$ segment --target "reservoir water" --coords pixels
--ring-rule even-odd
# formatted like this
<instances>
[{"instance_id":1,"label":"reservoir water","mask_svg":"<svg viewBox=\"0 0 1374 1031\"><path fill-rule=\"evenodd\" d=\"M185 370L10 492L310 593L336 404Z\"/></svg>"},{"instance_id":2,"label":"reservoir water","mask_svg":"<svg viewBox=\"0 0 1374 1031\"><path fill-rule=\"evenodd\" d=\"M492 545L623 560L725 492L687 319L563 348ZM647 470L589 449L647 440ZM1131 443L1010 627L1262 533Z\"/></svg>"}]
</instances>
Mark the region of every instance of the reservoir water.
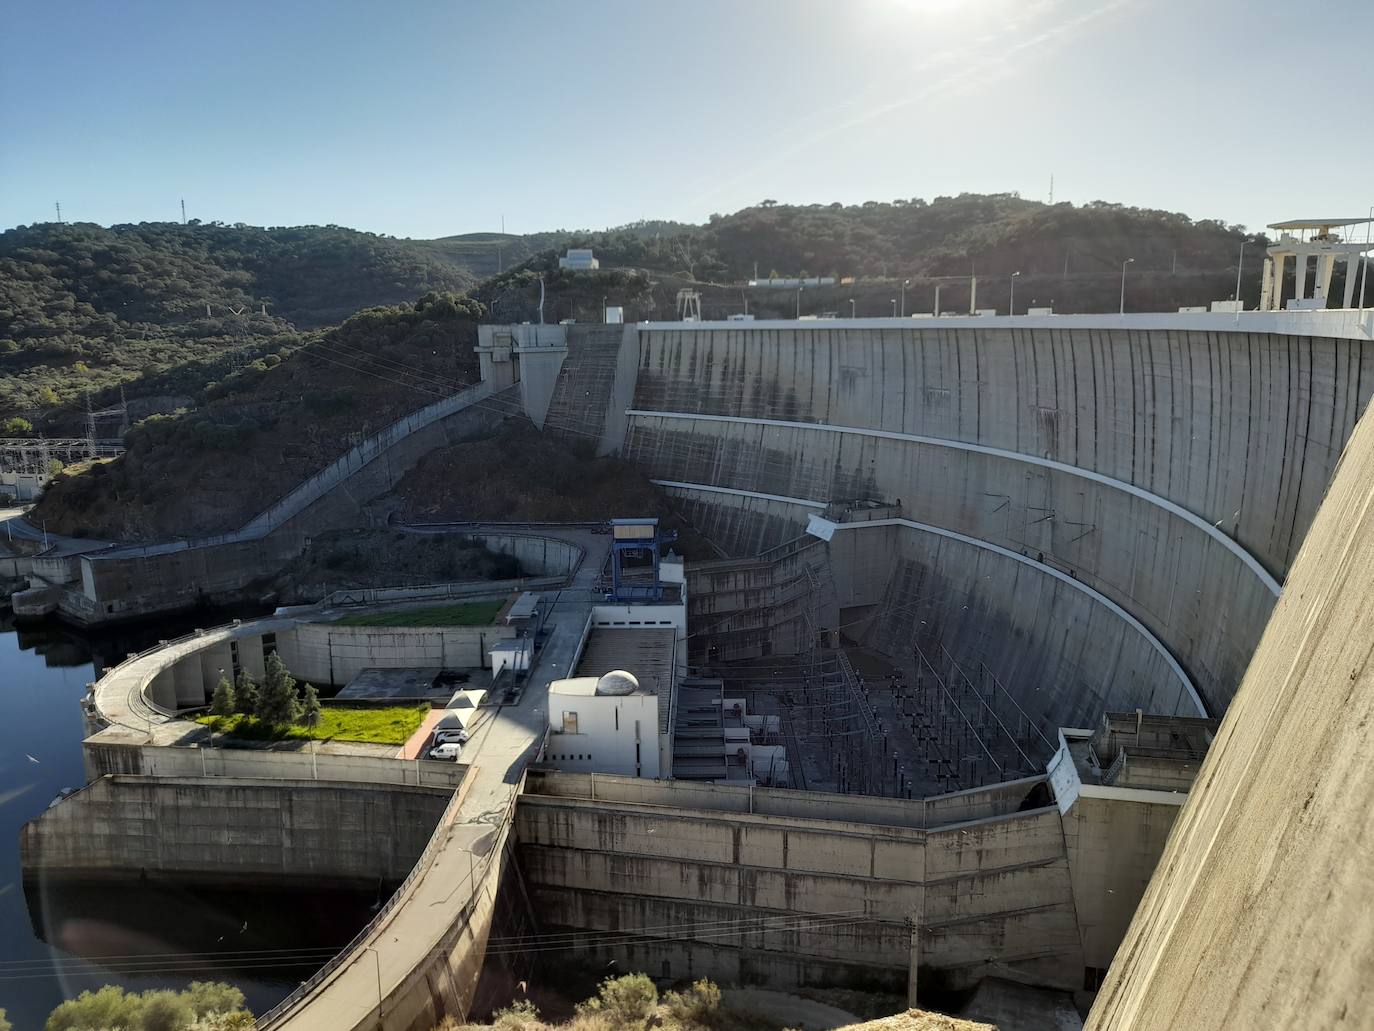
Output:
<instances>
[{"instance_id":1,"label":"reservoir water","mask_svg":"<svg viewBox=\"0 0 1374 1031\"><path fill-rule=\"evenodd\" d=\"M99 670L135 651L198 626L215 625L226 617L199 615L180 621L85 635L55 623L16 628L6 615L0 617L0 1004L17 1031L38 1031L54 1006L82 991L113 982L135 991L155 987L182 988L192 980L223 980L240 986L255 1014L267 1010L311 974L370 918L377 897L335 892L243 893L131 883L56 890L22 883L18 839L24 823L41 813L61 789L83 784L81 697Z\"/></svg>"}]
</instances>

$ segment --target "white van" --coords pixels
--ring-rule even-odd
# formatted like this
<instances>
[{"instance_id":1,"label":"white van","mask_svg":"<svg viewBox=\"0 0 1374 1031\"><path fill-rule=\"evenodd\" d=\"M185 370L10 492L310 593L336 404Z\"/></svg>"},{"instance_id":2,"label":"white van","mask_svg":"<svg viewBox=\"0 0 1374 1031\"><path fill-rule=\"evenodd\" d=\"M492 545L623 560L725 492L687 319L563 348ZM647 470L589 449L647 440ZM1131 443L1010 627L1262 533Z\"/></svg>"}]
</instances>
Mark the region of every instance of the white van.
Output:
<instances>
[{"instance_id":1,"label":"white van","mask_svg":"<svg viewBox=\"0 0 1374 1031\"><path fill-rule=\"evenodd\" d=\"M462 745L454 740L436 746L429 751L428 758L432 760L451 761L457 761L461 755Z\"/></svg>"}]
</instances>

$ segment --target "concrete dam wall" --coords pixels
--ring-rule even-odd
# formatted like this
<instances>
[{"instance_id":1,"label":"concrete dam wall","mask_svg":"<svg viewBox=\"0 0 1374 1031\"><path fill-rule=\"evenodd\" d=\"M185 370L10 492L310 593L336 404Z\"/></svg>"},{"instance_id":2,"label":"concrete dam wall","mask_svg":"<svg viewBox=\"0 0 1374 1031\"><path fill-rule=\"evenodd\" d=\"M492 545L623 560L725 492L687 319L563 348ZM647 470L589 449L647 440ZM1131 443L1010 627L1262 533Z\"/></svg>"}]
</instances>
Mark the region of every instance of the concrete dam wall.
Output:
<instances>
[{"instance_id":1,"label":"concrete dam wall","mask_svg":"<svg viewBox=\"0 0 1374 1031\"><path fill-rule=\"evenodd\" d=\"M1082 798L1062 817L1039 778L913 801L568 774L531 774L516 814L518 853L538 916L545 924L588 932L578 948L654 976L799 986L864 985L902 993L913 975L927 988L963 989L991 974L1072 990L1081 987L1085 968L1107 966L1178 810L1177 801L1151 792L1121 793L1116 798Z\"/></svg>"},{"instance_id":2,"label":"concrete dam wall","mask_svg":"<svg viewBox=\"0 0 1374 1031\"><path fill-rule=\"evenodd\" d=\"M1014 551L1045 571L1065 574L1131 614L1178 662L1211 712L1222 712L1236 689L1292 561L1374 385L1374 350L1358 339L1200 330L825 326L821 323L639 328L639 367L622 452L681 498L697 525L735 554L749 555L796 535L828 502L864 498L901 503L903 519ZM1140 673L1124 655L1102 674L1121 684L1137 679L1136 705L1177 692L1172 678ZM911 553L897 577L947 579L947 570ZM1018 622L992 605L986 635ZM1034 642L1004 668L1038 661ZM1076 674L1043 667L1045 679L1075 679ZM948 616L946 635L964 633ZM838 584L846 574L832 558Z\"/></svg>"},{"instance_id":3,"label":"concrete dam wall","mask_svg":"<svg viewBox=\"0 0 1374 1031\"><path fill-rule=\"evenodd\" d=\"M380 881L402 882L426 846L453 793L448 789L363 783L106 776L24 826L20 846L25 878L124 879L141 876L217 885L297 884L315 887L375 887Z\"/></svg>"},{"instance_id":4,"label":"concrete dam wall","mask_svg":"<svg viewBox=\"0 0 1374 1031\"><path fill-rule=\"evenodd\" d=\"M1374 1007L1374 881L1370 875L1370 798L1374 790L1374 692L1371 688L1374 611L1374 421L1366 415L1346 449L1338 474L1291 571L1284 593L1196 782L1087 1023L1099 1031L1136 1031L1182 1027L1303 1029L1369 1026Z\"/></svg>"}]
</instances>

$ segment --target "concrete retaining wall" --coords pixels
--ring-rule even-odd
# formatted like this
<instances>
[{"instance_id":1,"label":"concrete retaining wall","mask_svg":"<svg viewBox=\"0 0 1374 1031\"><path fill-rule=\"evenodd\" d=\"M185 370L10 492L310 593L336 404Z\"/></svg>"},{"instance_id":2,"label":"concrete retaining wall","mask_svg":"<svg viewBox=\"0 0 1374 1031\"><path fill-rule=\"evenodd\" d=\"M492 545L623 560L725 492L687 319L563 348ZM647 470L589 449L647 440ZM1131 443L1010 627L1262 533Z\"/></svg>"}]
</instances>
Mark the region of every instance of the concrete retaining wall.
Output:
<instances>
[{"instance_id":1,"label":"concrete retaining wall","mask_svg":"<svg viewBox=\"0 0 1374 1031\"><path fill-rule=\"evenodd\" d=\"M273 883L312 886L374 886L380 881L401 881L422 853L452 794L450 790L352 783L128 777L104 777L24 826L21 836L21 856L26 878L72 877L85 881L145 876L224 885Z\"/></svg>"},{"instance_id":2,"label":"concrete retaining wall","mask_svg":"<svg viewBox=\"0 0 1374 1031\"><path fill-rule=\"evenodd\" d=\"M488 650L494 641L513 638L516 632L514 627L494 625L475 627L421 628L343 626L327 623L312 623L277 636L277 647L283 661L296 679L331 684L345 684L366 668L482 668L489 665Z\"/></svg>"},{"instance_id":3,"label":"concrete retaining wall","mask_svg":"<svg viewBox=\"0 0 1374 1031\"><path fill-rule=\"evenodd\" d=\"M340 458L234 533L199 540L116 549L82 558L82 595L63 610L72 618L87 622L103 622L233 598L298 555L310 534L357 524L362 503L389 492L416 463L431 451L485 433L517 406L513 387L498 393L489 385L481 384L409 415Z\"/></svg>"},{"instance_id":4,"label":"concrete retaining wall","mask_svg":"<svg viewBox=\"0 0 1374 1031\"><path fill-rule=\"evenodd\" d=\"M685 809L646 809L641 806L525 795L516 814L521 860L543 920L554 925L610 931L629 927L674 929L671 935L642 934L632 952L656 976L759 980L779 986L805 975L810 985L867 983L898 991L905 986L911 962L912 924L920 928L922 976L937 977L950 987L968 986L995 969L1039 983L1075 987L1081 975L1081 955L1057 810L1039 810L965 823L940 833L890 826L880 829L843 819L826 821Z\"/></svg>"},{"instance_id":5,"label":"concrete retaining wall","mask_svg":"<svg viewBox=\"0 0 1374 1031\"><path fill-rule=\"evenodd\" d=\"M920 930L915 960L924 986L958 989L991 974L1073 990L1082 986L1085 970L1108 966L1183 795L1089 787L1062 818L1041 777L913 801L539 771L530 775L516 815L520 855L542 919L562 927L615 932L614 947L586 946L625 968L673 978L704 976L782 986L832 984L902 990L912 959L911 920Z\"/></svg>"}]
</instances>

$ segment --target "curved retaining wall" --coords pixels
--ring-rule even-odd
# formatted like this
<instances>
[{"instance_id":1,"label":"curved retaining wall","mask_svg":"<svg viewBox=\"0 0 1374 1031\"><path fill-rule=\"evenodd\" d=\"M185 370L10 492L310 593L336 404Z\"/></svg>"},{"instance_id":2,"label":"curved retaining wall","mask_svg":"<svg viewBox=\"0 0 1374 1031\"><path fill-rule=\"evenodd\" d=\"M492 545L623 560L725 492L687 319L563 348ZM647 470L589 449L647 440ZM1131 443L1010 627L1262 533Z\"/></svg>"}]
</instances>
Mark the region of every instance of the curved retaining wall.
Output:
<instances>
[{"instance_id":1,"label":"curved retaining wall","mask_svg":"<svg viewBox=\"0 0 1374 1031\"><path fill-rule=\"evenodd\" d=\"M757 326L641 327L638 378L623 451L657 480L684 486L689 516L734 555L750 554L800 533L814 505L855 498L901 499L904 517L1011 549L1088 584L1139 619L1177 658L1214 712L1229 704L1273 606L1277 588L1318 506L1348 436L1374 388L1374 349L1362 339L1167 328L941 327L776 323Z\"/></svg>"}]
</instances>

